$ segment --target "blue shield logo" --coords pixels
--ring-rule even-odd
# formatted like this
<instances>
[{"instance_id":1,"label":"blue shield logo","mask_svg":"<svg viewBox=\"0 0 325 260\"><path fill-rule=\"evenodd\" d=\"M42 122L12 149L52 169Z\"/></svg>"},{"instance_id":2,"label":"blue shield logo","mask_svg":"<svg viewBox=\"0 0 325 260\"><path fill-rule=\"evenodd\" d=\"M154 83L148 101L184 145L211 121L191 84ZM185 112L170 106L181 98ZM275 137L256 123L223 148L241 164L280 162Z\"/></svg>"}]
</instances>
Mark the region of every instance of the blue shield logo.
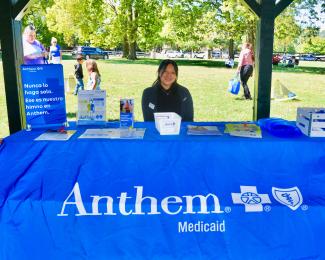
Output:
<instances>
[{"instance_id":1,"label":"blue shield logo","mask_svg":"<svg viewBox=\"0 0 325 260\"><path fill-rule=\"evenodd\" d=\"M289 207L290 209L295 210L299 208L303 202L303 198L300 191L298 187L294 187L286 189L280 188L272 187L272 193L274 198L280 203Z\"/></svg>"}]
</instances>

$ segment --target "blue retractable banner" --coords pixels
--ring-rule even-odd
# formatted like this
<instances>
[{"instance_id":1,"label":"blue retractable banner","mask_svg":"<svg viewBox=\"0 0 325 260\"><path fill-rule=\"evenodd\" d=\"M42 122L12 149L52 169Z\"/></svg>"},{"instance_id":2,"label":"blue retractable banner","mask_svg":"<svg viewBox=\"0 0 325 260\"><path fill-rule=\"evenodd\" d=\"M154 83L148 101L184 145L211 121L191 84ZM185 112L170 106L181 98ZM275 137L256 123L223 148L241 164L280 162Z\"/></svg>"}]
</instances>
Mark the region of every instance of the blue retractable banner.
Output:
<instances>
[{"instance_id":1,"label":"blue retractable banner","mask_svg":"<svg viewBox=\"0 0 325 260\"><path fill-rule=\"evenodd\" d=\"M64 125L67 121L64 88L64 83L63 68L61 64L46 64L44 65L21 65L21 72L22 82L24 97L24 104L27 128L42 128L60 126Z\"/></svg>"}]
</instances>

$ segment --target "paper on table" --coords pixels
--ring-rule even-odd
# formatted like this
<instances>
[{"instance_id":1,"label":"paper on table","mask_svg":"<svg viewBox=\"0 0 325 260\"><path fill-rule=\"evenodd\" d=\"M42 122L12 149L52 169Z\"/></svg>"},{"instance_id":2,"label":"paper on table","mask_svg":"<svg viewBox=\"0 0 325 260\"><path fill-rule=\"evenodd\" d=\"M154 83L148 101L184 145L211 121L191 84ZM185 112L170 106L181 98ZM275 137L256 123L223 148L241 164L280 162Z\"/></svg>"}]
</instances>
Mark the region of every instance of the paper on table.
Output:
<instances>
[{"instance_id":1,"label":"paper on table","mask_svg":"<svg viewBox=\"0 0 325 260\"><path fill-rule=\"evenodd\" d=\"M222 134L219 130L217 126L202 126L188 125L187 128L188 129L187 132L188 135L222 135Z\"/></svg>"},{"instance_id":2,"label":"paper on table","mask_svg":"<svg viewBox=\"0 0 325 260\"><path fill-rule=\"evenodd\" d=\"M225 134L226 133L228 133L232 136L244 137L255 138L262 138L262 133L260 127L255 124L226 124Z\"/></svg>"},{"instance_id":3,"label":"paper on table","mask_svg":"<svg viewBox=\"0 0 325 260\"><path fill-rule=\"evenodd\" d=\"M66 141L77 131L73 130L69 130L64 132L50 131L46 132L42 134L35 139L33 140L38 141Z\"/></svg>"},{"instance_id":4,"label":"paper on table","mask_svg":"<svg viewBox=\"0 0 325 260\"><path fill-rule=\"evenodd\" d=\"M137 128L129 129L115 128L113 129L88 129L78 138L85 139L143 139L145 132L146 128Z\"/></svg>"}]
</instances>

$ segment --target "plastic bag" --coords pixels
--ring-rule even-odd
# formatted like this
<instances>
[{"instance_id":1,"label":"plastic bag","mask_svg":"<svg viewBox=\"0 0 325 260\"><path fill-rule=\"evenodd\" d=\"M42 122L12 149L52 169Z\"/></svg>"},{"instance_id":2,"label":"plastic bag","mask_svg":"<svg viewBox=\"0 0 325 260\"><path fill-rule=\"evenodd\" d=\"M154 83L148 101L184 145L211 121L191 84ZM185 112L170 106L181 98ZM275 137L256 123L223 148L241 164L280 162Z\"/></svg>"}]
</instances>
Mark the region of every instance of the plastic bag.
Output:
<instances>
[{"instance_id":1,"label":"plastic bag","mask_svg":"<svg viewBox=\"0 0 325 260\"><path fill-rule=\"evenodd\" d=\"M279 118L266 118L262 119L258 119L258 125L264 130L266 130L271 134L278 137L288 138L301 136L302 134L300 130L295 124L296 123L292 122Z\"/></svg>"},{"instance_id":2,"label":"plastic bag","mask_svg":"<svg viewBox=\"0 0 325 260\"><path fill-rule=\"evenodd\" d=\"M231 94L237 95L239 93L240 89L240 83L239 74L235 74L237 75L232 79L229 82L228 92L233 93Z\"/></svg>"}]
</instances>

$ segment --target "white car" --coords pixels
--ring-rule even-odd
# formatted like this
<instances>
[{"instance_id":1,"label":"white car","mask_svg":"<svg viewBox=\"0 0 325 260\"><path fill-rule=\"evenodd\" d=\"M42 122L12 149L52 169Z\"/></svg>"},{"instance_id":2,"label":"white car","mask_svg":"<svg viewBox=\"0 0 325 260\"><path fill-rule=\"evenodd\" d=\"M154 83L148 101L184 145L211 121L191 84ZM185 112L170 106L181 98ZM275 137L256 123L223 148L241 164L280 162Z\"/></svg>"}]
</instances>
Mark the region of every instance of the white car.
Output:
<instances>
[{"instance_id":1,"label":"white car","mask_svg":"<svg viewBox=\"0 0 325 260\"><path fill-rule=\"evenodd\" d=\"M170 50L166 52L166 56L169 58L183 58L184 56L184 54L183 53L179 51Z\"/></svg>"},{"instance_id":2,"label":"white car","mask_svg":"<svg viewBox=\"0 0 325 260\"><path fill-rule=\"evenodd\" d=\"M206 52L194 52L193 54L193 58L198 58L203 59L207 58Z\"/></svg>"}]
</instances>

